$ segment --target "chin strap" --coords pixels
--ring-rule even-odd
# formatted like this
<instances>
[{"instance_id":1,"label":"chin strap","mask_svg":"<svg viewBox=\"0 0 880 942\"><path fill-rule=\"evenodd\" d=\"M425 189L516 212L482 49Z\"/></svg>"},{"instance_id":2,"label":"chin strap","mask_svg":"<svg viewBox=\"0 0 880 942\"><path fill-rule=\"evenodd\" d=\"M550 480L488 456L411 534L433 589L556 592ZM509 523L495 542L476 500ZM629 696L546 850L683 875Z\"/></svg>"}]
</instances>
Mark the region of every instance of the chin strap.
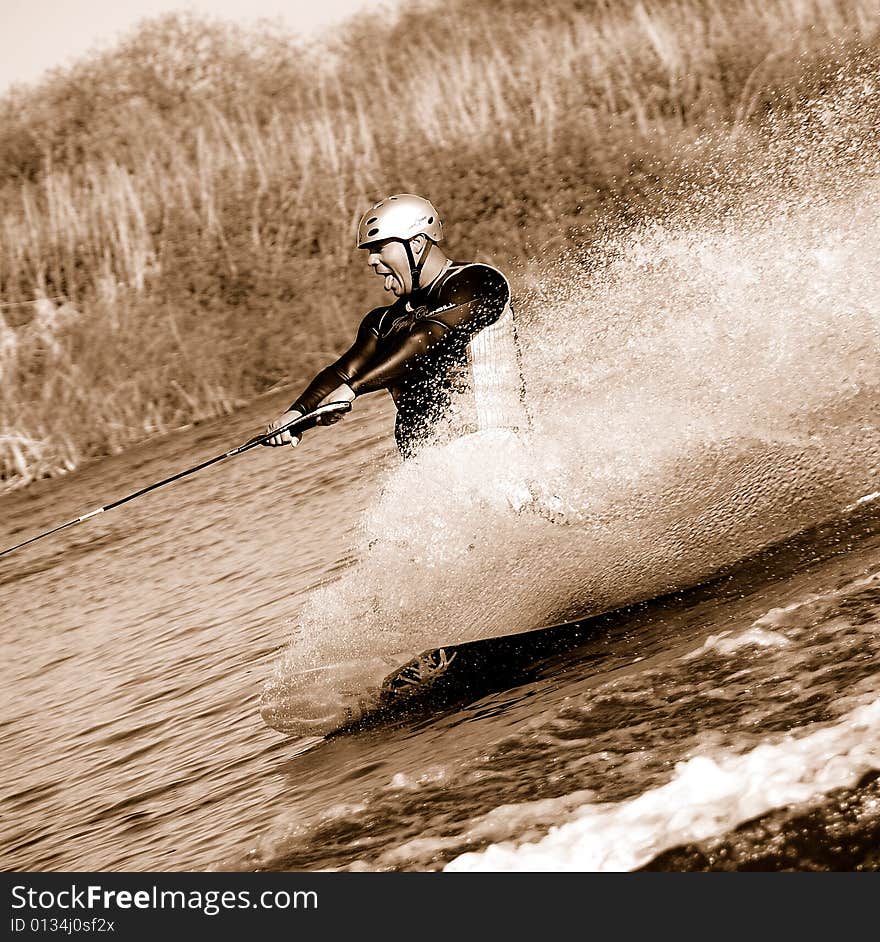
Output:
<instances>
[{"instance_id":1,"label":"chin strap","mask_svg":"<svg viewBox=\"0 0 880 942\"><path fill-rule=\"evenodd\" d=\"M417 264L409 240L403 240L403 244L406 252L409 263L412 284L411 289L411 293L415 293L418 289L420 285L420 275L425 262L434 243L426 237L426 248Z\"/></svg>"}]
</instances>

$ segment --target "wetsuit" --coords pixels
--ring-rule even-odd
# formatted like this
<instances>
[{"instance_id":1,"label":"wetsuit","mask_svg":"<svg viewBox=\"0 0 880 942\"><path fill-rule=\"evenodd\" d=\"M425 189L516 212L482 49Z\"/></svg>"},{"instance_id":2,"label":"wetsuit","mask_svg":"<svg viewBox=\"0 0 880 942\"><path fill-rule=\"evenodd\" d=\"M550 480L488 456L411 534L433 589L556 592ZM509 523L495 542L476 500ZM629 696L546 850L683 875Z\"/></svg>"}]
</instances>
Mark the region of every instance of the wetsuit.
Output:
<instances>
[{"instance_id":1,"label":"wetsuit","mask_svg":"<svg viewBox=\"0 0 880 942\"><path fill-rule=\"evenodd\" d=\"M358 395L388 388L397 408L395 436L400 452L408 458L422 445L487 428L525 429L527 422L523 401L523 384L509 286L501 272L484 264L452 262L429 284L387 306L374 309L363 319L353 346L334 363L321 371L291 407L304 413L313 410L324 397L344 382Z\"/></svg>"}]
</instances>

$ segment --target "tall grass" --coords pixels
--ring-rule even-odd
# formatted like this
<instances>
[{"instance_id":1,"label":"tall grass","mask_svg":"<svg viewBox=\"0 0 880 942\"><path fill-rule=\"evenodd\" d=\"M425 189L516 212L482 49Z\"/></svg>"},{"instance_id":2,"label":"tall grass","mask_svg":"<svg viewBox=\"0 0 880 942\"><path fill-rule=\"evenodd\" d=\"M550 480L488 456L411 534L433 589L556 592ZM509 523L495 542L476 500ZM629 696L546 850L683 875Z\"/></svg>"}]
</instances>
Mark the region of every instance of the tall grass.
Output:
<instances>
[{"instance_id":1,"label":"tall grass","mask_svg":"<svg viewBox=\"0 0 880 942\"><path fill-rule=\"evenodd\" d=\"M701 175L701 140L743 150L768 110L795 109L820 89L830 69L868 54L880 44L880 11L873 0L511 0L451 1L441 14L429 4L392 25L358 20L318 50L266 31L243 36L220 24L176 16L148 22L118 48L0 100L0 156L7 171L0 181L0 479L19 482L66 468L193 419L220 414L278 383L303 379L347 341L362 311L376 300L351 243L355 220L368 201L395 189L428 192L444 213L455 254L493 258L505 265L587 242L610 217L626 222L675 198L683 178Z\"/></svg>"}]
</instances>

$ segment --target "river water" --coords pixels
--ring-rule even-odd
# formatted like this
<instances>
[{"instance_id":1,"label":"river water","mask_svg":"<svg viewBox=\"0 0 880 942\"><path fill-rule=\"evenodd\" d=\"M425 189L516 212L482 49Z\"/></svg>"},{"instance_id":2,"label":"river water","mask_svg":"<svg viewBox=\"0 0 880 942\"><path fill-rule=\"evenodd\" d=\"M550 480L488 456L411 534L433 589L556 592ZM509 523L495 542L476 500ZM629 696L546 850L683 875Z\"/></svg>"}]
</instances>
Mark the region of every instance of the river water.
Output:
<instances>
[{"instance_id":1,"label":"river water","mask_svg":"<svg viewBox=\"0 0 880 942\"><path fill-rule=\"evenodd\" d=\"M379 401L293 451L260 449L41 542L4 561L0 594L3 616L3 866L23 870L149 870L252 868L631 867L646 864L664 850L695 843L733 845L726 858L748 863L768 854L783 867L810 863L779 850L789 822L818 807L820 822L869 836L880 824L878 801L838 822L841 795L852 800L880 764L880 515L877 501L865 501L830 525L705 589L645 606L558 658L545 661L527 681L444 711L329 740L286 738L260 722L259 695L293 620L315 587L345 567L352 526L374 489L377 470L395 463L386 443L391 410ZM48 527L247 438L282 401L266 400L235 418L198 427L2 500L4 529ZM738 824L786 808L770 835L730 835ZM842 863L829 848L819 863Z\"/></svg>"}]
</instances>

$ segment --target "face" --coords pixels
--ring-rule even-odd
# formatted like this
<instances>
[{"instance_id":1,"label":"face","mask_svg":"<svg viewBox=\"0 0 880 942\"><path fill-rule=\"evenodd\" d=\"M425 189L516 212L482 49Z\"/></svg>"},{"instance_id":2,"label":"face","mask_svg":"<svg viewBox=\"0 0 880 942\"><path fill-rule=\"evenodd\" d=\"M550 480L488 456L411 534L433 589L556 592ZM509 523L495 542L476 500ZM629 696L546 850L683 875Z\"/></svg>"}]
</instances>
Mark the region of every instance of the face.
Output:
<instances>
[{"instance_id":1,"label":"face","mask_svg":"<svg viewBox=\"0 0 880 942\"><path fill-rule=\"evenodd\" d=\"M368 264L384 281L384 290L392 293L397 297L405 296L411 292L412 284L409 261L403 243L398 240L391 239L369 244L365 249L369 254ZM418 259L419 245L413 244L412 248ZM416 243L417 239L412 242Z\"/></svg>"}]
</instances>

